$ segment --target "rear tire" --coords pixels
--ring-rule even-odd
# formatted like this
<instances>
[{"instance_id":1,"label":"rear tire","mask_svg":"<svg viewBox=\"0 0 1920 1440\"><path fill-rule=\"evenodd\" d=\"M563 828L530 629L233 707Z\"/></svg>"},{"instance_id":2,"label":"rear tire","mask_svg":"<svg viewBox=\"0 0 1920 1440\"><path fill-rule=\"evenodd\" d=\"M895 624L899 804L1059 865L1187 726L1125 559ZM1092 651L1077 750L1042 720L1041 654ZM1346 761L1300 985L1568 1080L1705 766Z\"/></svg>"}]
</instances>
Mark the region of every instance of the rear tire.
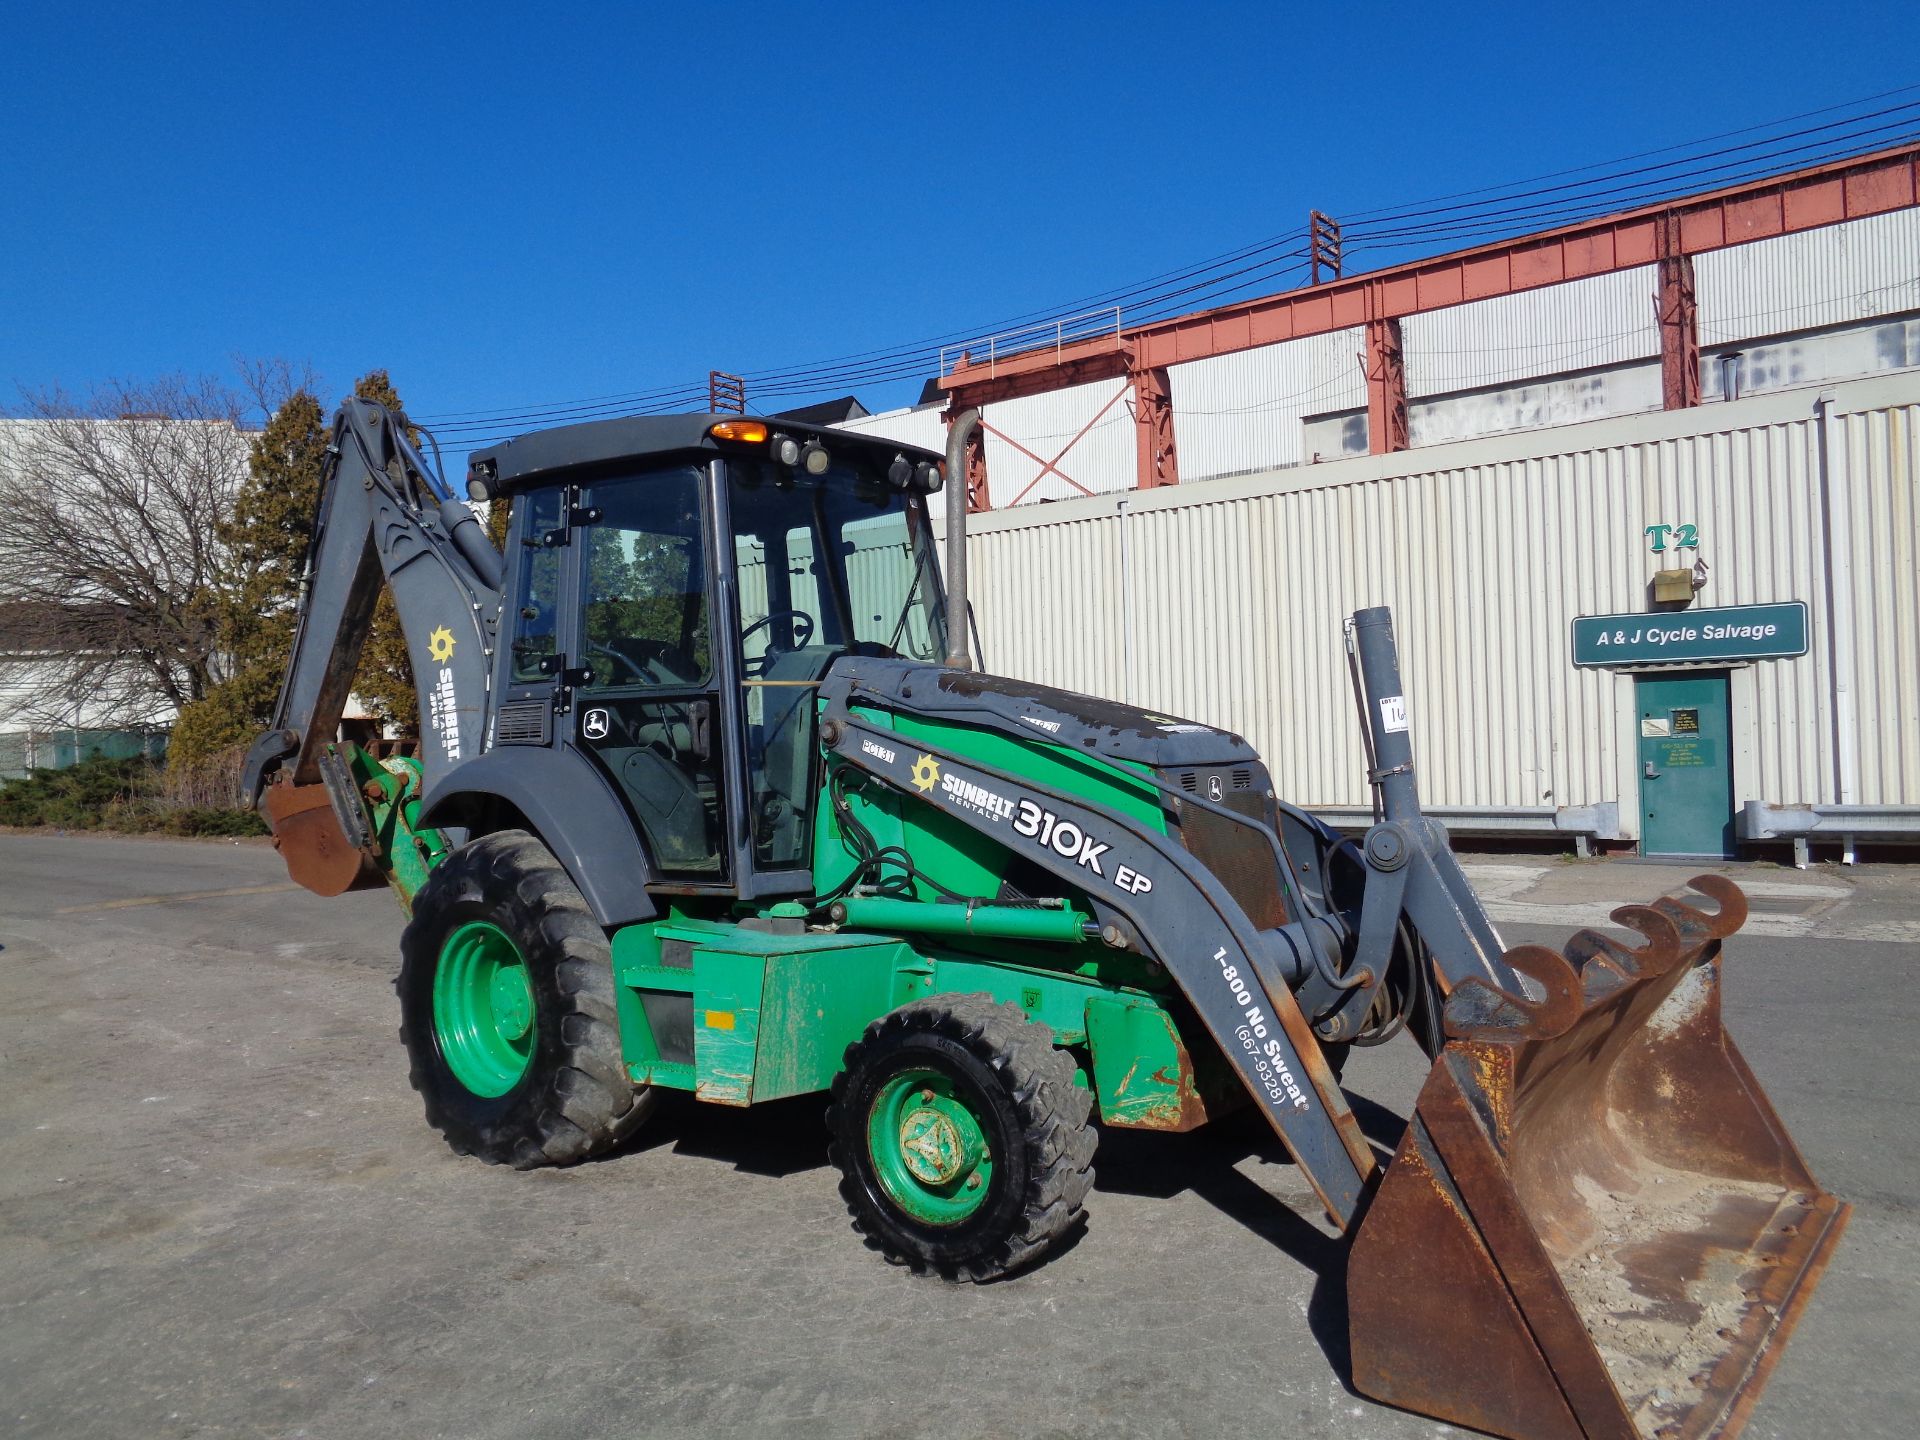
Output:
<instances>
[{"instance_id":1,"label":"rear tire","mask_svg":"<svg viewBox=\"0 0 1920 1440\"><path fill-rule=\"evenodd\" d=\"M911 1003L877 1020L848 1050L828 1114L832 1159L842 1172L840 1187L857 1231L891 1262L949 1279L986 1282L1036 1263L1080 1226L1097 1138L1088 1124L1093 1094L1075 1083L1075 1061L1053 1045L1051 1030L1029 1021L1018 1007L980 995L945 995Z\"/></svg>"},{"instance_id":2,"label":"rear tire","mask_svg":"<svg viewBox=\"0 0 1920 1440\"><path fill-rule=\"evenodd\" d=\"M455 1151L523 1169L576 1162L602 1152L636 1130L652 1110L656 1096L628 1080L621 1057L610 944L575 886L545 846L525 831L507 830L469 842L442 861L419 891L401 943L402 963L396 986L401 1006L400 1036L411 1059L411 1083L423 1098L427 1119Z\"/></svg>"}]
</instances>

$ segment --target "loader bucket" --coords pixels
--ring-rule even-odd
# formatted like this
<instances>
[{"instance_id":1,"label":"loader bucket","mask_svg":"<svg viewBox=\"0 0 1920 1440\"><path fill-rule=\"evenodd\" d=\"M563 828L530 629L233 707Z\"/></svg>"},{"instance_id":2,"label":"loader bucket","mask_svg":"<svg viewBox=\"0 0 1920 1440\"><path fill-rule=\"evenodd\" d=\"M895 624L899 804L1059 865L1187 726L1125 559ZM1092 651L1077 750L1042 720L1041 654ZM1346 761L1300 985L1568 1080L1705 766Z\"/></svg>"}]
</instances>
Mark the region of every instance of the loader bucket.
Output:
<instances>
[{"instance_id":1,"label":"loader bucket","mask_svg":"<svg viewBox=\"0 0 1920 1440\"><path fill-rule=\"evenodd\" d=\"M1478 980L1457 985L1445 1003L1446 1044L1426 1080L1413 1118L1357 1232L1349 1257L1348 1290L1354 1385L1381 1401L1517 1440L1694 1440L1738 1431L1836 1244L1850 1208L1818 1186L1721 1023L1719 943L1746 919L1746 897L1724 877L1700 876L1691 887L1718 905L1711 911L1672 898L1612 912L1645 940L1635 949L1588 930L1564 951L1518 946L1505 957L1541 994L1511 997Z\"/></svg>"}]
</instances>

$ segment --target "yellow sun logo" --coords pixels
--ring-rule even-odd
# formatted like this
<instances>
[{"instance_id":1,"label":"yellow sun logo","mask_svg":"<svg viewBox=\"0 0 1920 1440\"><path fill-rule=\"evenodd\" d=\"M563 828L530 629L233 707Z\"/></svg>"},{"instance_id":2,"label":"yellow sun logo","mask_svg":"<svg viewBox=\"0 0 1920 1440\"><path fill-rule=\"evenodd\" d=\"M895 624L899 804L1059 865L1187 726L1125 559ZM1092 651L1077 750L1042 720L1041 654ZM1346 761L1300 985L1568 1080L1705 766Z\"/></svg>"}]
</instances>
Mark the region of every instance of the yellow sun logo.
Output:
<instances>
[{"instance_id":1,"label":"yellow sun logo","mask_svg":"<svg viewBox=\"0 0 1920 1440\"><path fill-rule=\"evenodd\" d=\"M456 641L451 631L446 627L442 626L431 632L428 638L429 654L434 661L444 663L450 660L454 652Z\"/></svg>"},{"instance_id":2,"label":"yellow sun logo","mask_svg":"<svg viewBox=\"0 0 1920 1440\"><path fill-rule=\"evenodd\" d=\"M911 778L914 785L923 792L931 792L939 782L940 772L937 762L929 755L921 754L913 767Z\"/></svg>"}]
</instances>

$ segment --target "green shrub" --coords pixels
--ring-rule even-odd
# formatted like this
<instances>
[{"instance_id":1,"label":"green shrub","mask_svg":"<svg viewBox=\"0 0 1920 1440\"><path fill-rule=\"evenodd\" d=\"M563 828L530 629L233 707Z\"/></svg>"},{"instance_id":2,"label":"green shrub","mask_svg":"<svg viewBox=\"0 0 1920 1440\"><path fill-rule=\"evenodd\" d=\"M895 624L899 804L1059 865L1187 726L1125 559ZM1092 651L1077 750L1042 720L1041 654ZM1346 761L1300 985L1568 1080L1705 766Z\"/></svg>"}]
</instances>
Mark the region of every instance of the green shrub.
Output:
<instances>
[{"instance_id":1,"label":"green shrub","mask_svg":"<svg viewBox=\"0 0 1920 1440\"><path fill-rule=\"evenodd\" d=\"M168 796L164 766L144 758L110 759L97 756L61 770L36 770L23 778L0 783L0 825L183 835L248 835L268 833L257 815L248 810L182 804Z\"/></svg>"}]
</instances>

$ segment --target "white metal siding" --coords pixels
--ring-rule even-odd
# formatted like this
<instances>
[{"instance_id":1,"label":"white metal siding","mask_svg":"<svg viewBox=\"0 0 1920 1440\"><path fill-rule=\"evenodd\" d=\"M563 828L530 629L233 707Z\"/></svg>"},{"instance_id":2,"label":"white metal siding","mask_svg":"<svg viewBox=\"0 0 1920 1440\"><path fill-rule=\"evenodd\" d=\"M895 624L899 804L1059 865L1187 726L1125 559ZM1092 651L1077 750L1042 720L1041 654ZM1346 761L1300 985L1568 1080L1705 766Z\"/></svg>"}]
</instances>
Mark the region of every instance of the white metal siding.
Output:
<instances>
[{"instance_id":1,"label":"white metal siding","mask_svg":"<svg viewBox=\"0 0 1920 1440\"><path fill-rule=\"evenodd\" d=\"M933 405L884 412L844 422L832 428L879 436L943 453L946 445L946 427L942 418L943 406Z\"/></svg>"},{"instance_id":2,"label":"white metal siding","mask_svg":"<svg viewBox=\"0 0 1920 1440\"><path fill-rule=\"evenodd\" d=\"M1645 266L1407 316L1401 323L1408 396L1417 397L1502 384L1524 378L1610 365L1660 353L1654 303L1656 284L1654 267Z\"/></svg>"},{"instance_id":3,"label":"white metal siding","mask_svg":"<svg viewBox=\"0 0 1920 1440\"><path fill-rule=\"evenodd\" d=\"M1915 494L1920 471L1920 404L1836 415L1828 432L1835 527L1852 563L1836 575L1846 587L1850 615L1842 653L1856 718L1858 803L1897 803L1920 798L1920 497Z\"/></svg>"},{"instance_id":4,"label":"white metal siding","mask_svg":"<svg viewBox=\"0 0 1920 1440\"><path fill-rule=\"evenodd\" d=\"M1626 365L1569 376L1524 381L1496 389L1467 392L1411 402L1408 407L1409 445L1419 447L1521 430L1577 423L1661 409L1661 371L1657 362Z\"/></svg>"},{"instance_id":5,"label":"white metal siding","mask_svg":"<svg viewBox=\"0 0 1920 1440\"><path fill-rule=\"evenodd\" d=\"M1740 341L1704 350L1701 361L1702 393L1706 400L1724 399L1731 376L1733 394L1750 395L1920 365L1920 318L1894 318L1760 342Z\"/></svg>"},{"instance_id":6,"label":"white metal siding","mask_svg":"<svg viewBox=\"0 0 1920 1440\"><path fill-rule=\"evenodd\" d=\"M1813 621L1809 656L1758 664L1737 677L1735 797L1786 803L1838 801L1814 391L1802 392L1129 495L977 517L970 544L986 659L991 669L1220 724L1249 736L1267 759L1283 795L1306 804L1363 804L1367 795L1341 641L1343 618L1365 604L1394 605L1425 797L1437 805L1566 806L1618 800L1630 834L1637 813L1631 675L1572 668L1569 625L1576 614L1644 612L1653 568L1643 529L1651 523L1695 523L1712 576L1701 605L1807 600ZM1831 464L1837 521L1857 560L1842 573L1854 610L1842 642L1857 677L1858 803L1920 803L1920 519L1915 513L1920 375L1833 386Z\"/></svg>"},{"instance_id":7,"label":"white metal siding","mask_svg":"<svg viewBox=\"0 0 1920 1440\"><path fill-rule=\"evenodd\" d=\"M970 577L986 668L994 673L1035 678L1069 690L1118 698L1125 668L1123 616L1106 616L1105 609L1123 589L1120 576L1119 528L1108 501L1106 515L1029 528L970 529L968 544ZM1044 515L1045 511L1008 513Z\"/></svg>"},{"instance_id":8,"label":"white metal siding","mask_svg":"<svg viewBox=\"0 0 1920 1440\"><path fill-rule=\"evenodd\" d=\"M1700 340L1703 346L1805 330L1920 309L1920 208L1907 208L1876 216L1712 251L1694 258Z\"/></svg>"},{"instance_id":9,"label":"white metal siding","mask_svg":"<svg viewBox=\"0 0 1920 1440\"><path fill-rule=\"evenodd\" d=\"M1310 457L1303 453L1301 417L1365 405L1364 332L1353 328L1168 367L1177 447L1183 480L1297 465Z\"/></svg>"},{"instance_id":10,"label":"white metal siding","mask_svg":"<svg viewBox=\"0 0 1920 1440\"><path fill-rule=\"evenodd\" d=\"M994 508L1072 498L1130 488L1137 476L1135 431L1126 379L1114 379L1069 387L982 406L989 494Z\"/></svg>"}]
</instances>

